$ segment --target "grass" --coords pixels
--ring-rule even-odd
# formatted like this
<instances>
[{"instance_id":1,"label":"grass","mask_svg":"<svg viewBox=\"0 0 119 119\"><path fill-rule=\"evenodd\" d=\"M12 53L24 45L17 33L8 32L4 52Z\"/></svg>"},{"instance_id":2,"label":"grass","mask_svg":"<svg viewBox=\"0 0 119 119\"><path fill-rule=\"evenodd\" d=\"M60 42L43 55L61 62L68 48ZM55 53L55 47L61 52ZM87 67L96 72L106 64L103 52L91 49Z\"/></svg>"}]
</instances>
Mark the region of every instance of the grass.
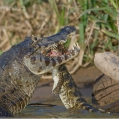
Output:
<instances>
[{"instance_id":1,"label":"grass","mask_svg":"<svg viewBox=\"0 0 119 119\"><path fill-rule=\"evenodd\" d=\"M79 44L81 48L81 52L77 57L78 60L73 61L71 69L76 69L71 72L75 72L80 66L87 66L93 63L94 53L99 52L109 51L117 53L118 56L119 54L118 52L119 48L119 13L118 15L119 9L119 1L117 0L69 0L63 1L57 0L44 0L46 1L40 0L30 0L22 1L24 0L20 0L15 3L15 4L19 5L20 4L23 8L24 6L24 17L25 15L24 20L25 22L27 19L27 24L29 24L32 26L33 30L29 31L30 33L46 35L50 35L57 32L62 27L68 25L74 25L77 29L77 35L76 40ZM8 2L8 0L4 0L5 4L12 4L10 3L14 2L13 0L9 0L9 3ZM36 30L36 28L35 23L39 22L39 27L44 26ZM71 45L71 42L68 40L69 41L65 44L67 47ZM32 16L32 11L33 11L35 12L36 16ZM38 15L41 12L43 12L44 16ZM50 20L44 20L47 16ZM31 11L28 10L29 8L34 9ZM44 17L44 19L40 21L40 17L41 18ZM20 35L16 33L13 35L15 35L19 36ZM34 22L29 18L33 18ZM39 11L34 8L38 7L36 8L40 10ZM43 32L48 34L44 34L40 32ZM24 22L20 23L24 25ZM14 22L16 22L15 19ZM21 30L24 31L24 29ZM37 6L35 7L32 6ZM37 18L38 20L35 19ZM18 36L17 39L19 38Z\"/></svg>"},{"instance_id":2,"label":"grass","mask_svg":"<svg viewBox=\"0 0 119 119\"><path fill-rule=\"evenodd\" d=\"M118 30L119 25L116 23L118 15L118 8L119 4L118 0L113 1L113 0L110 1L106 0L98 1L100 0L87 0L81 1L83 0L76 0L77 6L78 9L78 4L80 4L80 11L76 11L81 13L77 14L77 19L80 21L75 25L79 26L79 37L78 42L80 45L81 49L83 52L78 58L80 61L80 57L84 57L81 59L83 60L81 65L80 63L77 68L86 64L89 62L89 65L93 60L93 59L95 52L101 52L108 51L117 52L118 50L118 43L119 37ZM65 20L64 19L64 14L68 14L64 10L57 13L56 10L55 11L57 15L57 18L59 18L59 26L66 25L68 24L62 24L61 19ZM86 31L86 29L90 27L89 34L86 38L87 31L86 33ZM99 37L100 31L104 36L104 38L100 39ZM58 12L58 4L57 6L55 1L55 5ZM113 40L115 40L116 44L117 45L113 45ZM50 5L53 6L54 3L51 3L50 1ZM89 26L90 23L92 23L92 26ZM71 1L70 2L71 5L73 0ZM59 14L63 12L63 16L62 14ZM73 11L75 11L75 8L74 9ZM67 18L66 21L68 21ZM76 64L78 64L77 61ZM76 71L75 69L74 73ZM93 39L92 37L93 34ZM68 43L70 43L69 41ZM84 56L81 56L82 55Z\"/></svg>"}]
</instances>

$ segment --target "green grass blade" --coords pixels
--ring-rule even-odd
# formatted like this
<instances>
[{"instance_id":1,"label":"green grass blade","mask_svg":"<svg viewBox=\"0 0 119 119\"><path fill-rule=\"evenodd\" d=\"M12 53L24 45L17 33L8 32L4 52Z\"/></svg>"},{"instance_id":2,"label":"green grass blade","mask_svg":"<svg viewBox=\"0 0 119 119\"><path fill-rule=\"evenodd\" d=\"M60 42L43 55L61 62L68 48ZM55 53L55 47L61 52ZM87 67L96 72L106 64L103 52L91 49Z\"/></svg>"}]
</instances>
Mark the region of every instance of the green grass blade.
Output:
<instances>
[{"instance_id":1,"label":"green grass blade","mask_svg":"<svg viewBox=\"0 0 119 119\"><path fill-rule=\"evenodd\" d=\"M80 38L79 44L80 43L82 48L84 48L85 43L84 38L84 23L83 22L79 24L80 34L79 32Z\"/></svg>"},{"instance_id":2,"label":"green grass blade","mask_svg":"<svg viewBox=\"0 0 119 119\"><path fill-rule=\"evenodd\" d=\"M109 8L112 8L110 7L105 7L101 8L92 8L85 11L78 17L81 18L81 17L89 12L94 11L98 11L105 10Z\"/></svg>"}]
</instances>

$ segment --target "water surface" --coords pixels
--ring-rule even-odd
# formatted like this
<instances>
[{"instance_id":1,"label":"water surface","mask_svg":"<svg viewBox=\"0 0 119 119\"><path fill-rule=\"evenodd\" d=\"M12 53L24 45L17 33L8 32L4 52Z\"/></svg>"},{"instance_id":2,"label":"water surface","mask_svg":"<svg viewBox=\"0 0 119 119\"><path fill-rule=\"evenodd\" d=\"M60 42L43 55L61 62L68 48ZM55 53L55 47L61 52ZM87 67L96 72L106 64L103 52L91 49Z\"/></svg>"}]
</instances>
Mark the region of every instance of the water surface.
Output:
<instances>
[{"instance_id":1,"label":"water surface","mask_svg":"<svg viewBox=\"0 0 119 119\"><path fill-rule=\"evenodd\" d=\"M39 104L40 102L36 105L30 105L25 108L21 113L15 115L14 117L15 117L19 118L17 117L32 118L58 118L56 117L63 118L80 118L78 117L83 118L103 118L101 117L106 118L119 118L119 113L112 113L108 114L104 113L92 113L84 110L80 110L75 114L73 114L69 113L63 105L59 98L54 96L42 102L42 105ZM84 88L82 89L81 90L81 91L84 96L88 102L91 102L91 95L92 89L90 88ZM43 105L44 104L46 105Z\"/></svg>"}]
</instances>

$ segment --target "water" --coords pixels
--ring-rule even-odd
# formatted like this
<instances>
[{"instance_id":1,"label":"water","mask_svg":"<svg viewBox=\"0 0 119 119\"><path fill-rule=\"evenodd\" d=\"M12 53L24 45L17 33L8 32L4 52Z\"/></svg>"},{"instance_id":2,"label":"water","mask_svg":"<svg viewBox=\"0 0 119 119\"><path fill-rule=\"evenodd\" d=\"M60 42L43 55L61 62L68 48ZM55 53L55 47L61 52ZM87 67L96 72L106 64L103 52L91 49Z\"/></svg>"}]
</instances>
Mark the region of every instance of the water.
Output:
<instances>
[{"instance_id":1,"label":"water","mask_svg":"<svg viewBox=\"0 0 119 119\"><path fill-rule=\"evenodd\" d=\"M46 105L38 105L40 104L28 106L20 113L15 115L14 117L18 118L19 117L24 118L22 117L26 118L30 118L28 117L33 118L80 118L78 117L83 118L103 118L101 117L106 118L116 118L118 117L119 119L119 113L112 113L108 114L104 113L92 113L84 110L80 110L75 114L73 114L69 113L63 105L61 101L57 97L53 97L41 103L43 103ZM88 102L91 102L91 95L92 89L90 88L84 88L86 89L81 89L81 91L84 96Z\"/></svg>"}]
</instances>

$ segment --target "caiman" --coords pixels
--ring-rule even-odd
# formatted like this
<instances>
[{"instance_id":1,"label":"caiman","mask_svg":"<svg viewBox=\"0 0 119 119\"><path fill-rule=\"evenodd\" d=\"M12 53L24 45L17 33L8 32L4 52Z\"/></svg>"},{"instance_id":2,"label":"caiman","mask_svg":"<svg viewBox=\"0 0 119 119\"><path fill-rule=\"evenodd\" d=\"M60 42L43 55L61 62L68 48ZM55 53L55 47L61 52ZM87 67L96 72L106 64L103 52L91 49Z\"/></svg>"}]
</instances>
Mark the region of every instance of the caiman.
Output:
<instances>
[{"instance_id":1,"label":"caiman","mask_svg":"<svg viewBox=\"0 0 119 119\"><path fill-rule=\"evenodd\" d=\"M13 115L22 111L29 102L32 95L39 80L42 75L43 74L47 72L52 70L52 73L54 81L53 91L55 94L59 94L61 100L67 109L71 110L86 109L89 111L95 112L99 111L103 112L103 110L98 109L87 103L85 99L82 96L82 95L79 90L65 66L64 63L70 60L76 56L79 52L80 48L77 43L74 44L72 49L70 50L64 47L64 42L65 44L67 40L70 35L74 35L74 34L76 30L73 26L67 26L63 28L56 34L48 37L39 38L35 36L30 37L26 37L24 41L14 46L0 56L0 92L1 90L0 99L0 116L8 116Z\"/></svg>"},{"instance_id":2,"label":"caiman","mask_svg":"<svg viewBox=\"0 0 119 119\"><path fill-rule=\"evenodd\" d=\"M56 34L48 37L39 38L35 36L30 37L26 37L24 41L12 47L7 51L3 53L0 57L0 116L8 116L13 115L22 111L29 102L32 95L39 80L42 75L43 74L64 63L70 60L76 56L79 52L79 50L80 50L78 45L74 45L73 49L69 50L68 49L64 47L64 42L65 44L69 36L74 34L76 30L73 26L67 26L63 28ZM56 55L55 56L55 57L52 56Z\"/></svg>"},{"instance_id":3,"label":"caiman","mask_svg":"<svg viewBox=\"0 0 119 119\"><path fill-rule=\"evenodd\" d=\"M52 71L52 75L54 82L53 88L52 92L56 95L60 95L59 96L64 105L70 112L74 113L78 111L80 109L84 109L90 112L99 112L103 113L106 112L106 111L102 109L98 109L92 105L87 102L83 97L79 89L74 81L72 77L68 71L65 65L63 64L59 66L54 68ZM108 111L107 113L109 113Z\"/></svg>"}]
</instances>

